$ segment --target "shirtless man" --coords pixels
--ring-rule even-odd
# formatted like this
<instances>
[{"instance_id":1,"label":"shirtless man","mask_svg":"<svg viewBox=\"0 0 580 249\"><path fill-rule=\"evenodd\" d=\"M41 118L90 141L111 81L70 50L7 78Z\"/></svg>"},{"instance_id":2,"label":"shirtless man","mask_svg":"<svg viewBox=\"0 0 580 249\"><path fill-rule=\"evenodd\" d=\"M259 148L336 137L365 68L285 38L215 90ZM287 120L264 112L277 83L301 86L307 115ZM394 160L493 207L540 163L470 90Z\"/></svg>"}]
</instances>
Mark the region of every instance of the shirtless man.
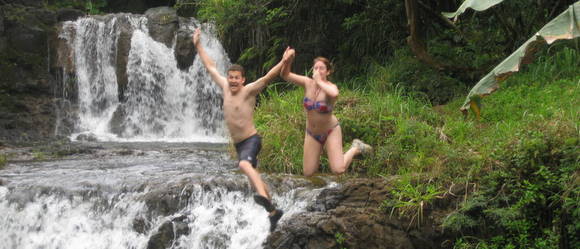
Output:
<instances>
[{"instance_id":1,"label":"shirtless man","mask_svg":"<svg viewBox=\"0 0 580 249\"><path fill-rule=\"evenodd\" d=\"M227 77L222 76L218 71L215 63L205 51L200 41L201 33L199 27L193 34L192 41L196 48L198 53L202 60L212 79L223 91L223 105L224 117L229 131L235 145L239 160L238 165L241 170L248 178L251 184L258 194L254 196L255 201L269 212L270 230L274 231L278 221L283 216L283 211L274 207L266 186L257 170L257 155L261 148L261 136L258 134L253 122L253 114L257 95L265 86L279 75L282 65L282 61L275 66L264 76L255 81L244 86L245 81L244 70L242 66L235 64L230 67L227 72Z\"/></svg>"}]
</instances>

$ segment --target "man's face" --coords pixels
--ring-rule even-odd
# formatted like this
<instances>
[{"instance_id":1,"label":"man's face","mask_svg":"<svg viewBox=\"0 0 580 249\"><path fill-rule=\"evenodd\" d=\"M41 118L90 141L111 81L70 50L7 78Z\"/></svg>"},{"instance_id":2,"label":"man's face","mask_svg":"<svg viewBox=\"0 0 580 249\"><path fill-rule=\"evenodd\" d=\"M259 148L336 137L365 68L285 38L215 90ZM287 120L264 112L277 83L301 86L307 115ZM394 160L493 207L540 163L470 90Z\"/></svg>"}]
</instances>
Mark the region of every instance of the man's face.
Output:
<instances>
[{"instance_id":1,"label":"man's face","mask_svg":"<svg viewBox=\"0 0 580 249\"><path fill-rule=\"evenodd\" d=\"M238 92L242 88L245 81L245 77L243 77L241 72L239 71L228 71L227 77L228 85L229 83L229 88L232 93L234 93Z\"/></svg>"}]
</instances>

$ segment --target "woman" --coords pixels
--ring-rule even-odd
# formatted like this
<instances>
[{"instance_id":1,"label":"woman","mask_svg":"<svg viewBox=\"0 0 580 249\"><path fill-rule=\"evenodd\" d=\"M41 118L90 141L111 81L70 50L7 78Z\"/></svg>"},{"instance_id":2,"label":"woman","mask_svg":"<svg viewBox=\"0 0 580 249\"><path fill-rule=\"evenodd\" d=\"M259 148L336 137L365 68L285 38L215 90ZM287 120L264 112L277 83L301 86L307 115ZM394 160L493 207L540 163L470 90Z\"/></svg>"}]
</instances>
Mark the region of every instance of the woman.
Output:
<instances>
[{"instance_id":1,"label":"woman","mask_svg":"<svg viewBox=\"0 0 580 249\"><path fill-rule=\"evenodd\" d=\"M306 176L312 176L318 169L323 148L326 149L331 171L336 174L340 174L344 173L352 161L353 157L359 154L365 154L371 152L372 147L357 139L353 140L352 146L347 152L343 154L341 128L338 119L332 114L333 108L339 95L339 91L336 85L329 81L328 77L332 72L332 68L329 60L323 57L318 57L314 59L312 68L313 74L312 78L305 76L295 74L290 72L291 67L295 54L295 49L287 48L283 56L283 65L280 73L282 78L299 86L304 87L304 96L303 103L307 116L306 131L304 143L303 162L303 174Z\"/></svg>"}]
</instances>

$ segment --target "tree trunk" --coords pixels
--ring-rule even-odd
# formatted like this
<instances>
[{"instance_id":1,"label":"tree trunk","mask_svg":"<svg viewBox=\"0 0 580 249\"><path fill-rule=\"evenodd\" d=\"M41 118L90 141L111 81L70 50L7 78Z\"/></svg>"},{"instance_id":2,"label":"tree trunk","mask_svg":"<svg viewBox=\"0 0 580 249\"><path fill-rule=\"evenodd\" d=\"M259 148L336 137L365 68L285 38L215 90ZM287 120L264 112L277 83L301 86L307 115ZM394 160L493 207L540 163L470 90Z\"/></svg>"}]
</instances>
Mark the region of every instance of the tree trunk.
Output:
<instances>
[{"instance_id":1,"label":"tree trunk","mask_svg":"<svg viewBox=\"0 0 580 249\"><path fill-rule=\"evenodd\" d=\"M438 61L428 53L427 49L421 37L422 31L420 28L421 26L419 18L419 5L417 0L405 0L405 4L408 26L410 34L407 38L407 42L410 47L412 51L417 57L420 61L438 70L443 71L458 71L462 72L469 71L473 71L473 68L457 66L452 66Z\"/></svg>"},{"instance_id":2,"label":"tree trunk","mask_svg":"<svg viewBox=\"0 0 580 249\"><path fill-rule=\"evenodd\" d=\"M413 52L417 57L422 62L439 70L445 69L445 66L441 63L437 61L428 53L424 44L420 36L421 32L419 23L418 8L417 0L405 0L405 4L408 26L410 34L407 38L407 42Z\"/></svg>"}]
</instances>

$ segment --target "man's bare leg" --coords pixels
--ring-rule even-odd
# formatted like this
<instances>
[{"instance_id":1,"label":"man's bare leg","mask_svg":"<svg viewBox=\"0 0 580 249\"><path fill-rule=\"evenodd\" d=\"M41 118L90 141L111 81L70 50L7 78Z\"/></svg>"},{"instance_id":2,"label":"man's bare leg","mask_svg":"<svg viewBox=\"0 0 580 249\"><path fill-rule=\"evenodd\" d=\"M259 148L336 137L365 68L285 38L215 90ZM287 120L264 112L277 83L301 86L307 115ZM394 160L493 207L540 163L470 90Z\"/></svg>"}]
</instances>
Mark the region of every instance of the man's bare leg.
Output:
<instances>
[{"instance_id":1,"label":"man's bare leg","mask_svg":"<svg viewBox=\"0 0 580 249\"><path fill-rule=\"evenodd\" d=\"M243 160L239 162L239 166L242 171L248 178L251 184L259 195L263 196L270 200L271 198L267 190L267 188L261 177L259 173L256 169L254 169L250 162Z\"/></svg>"}]
</instances>

